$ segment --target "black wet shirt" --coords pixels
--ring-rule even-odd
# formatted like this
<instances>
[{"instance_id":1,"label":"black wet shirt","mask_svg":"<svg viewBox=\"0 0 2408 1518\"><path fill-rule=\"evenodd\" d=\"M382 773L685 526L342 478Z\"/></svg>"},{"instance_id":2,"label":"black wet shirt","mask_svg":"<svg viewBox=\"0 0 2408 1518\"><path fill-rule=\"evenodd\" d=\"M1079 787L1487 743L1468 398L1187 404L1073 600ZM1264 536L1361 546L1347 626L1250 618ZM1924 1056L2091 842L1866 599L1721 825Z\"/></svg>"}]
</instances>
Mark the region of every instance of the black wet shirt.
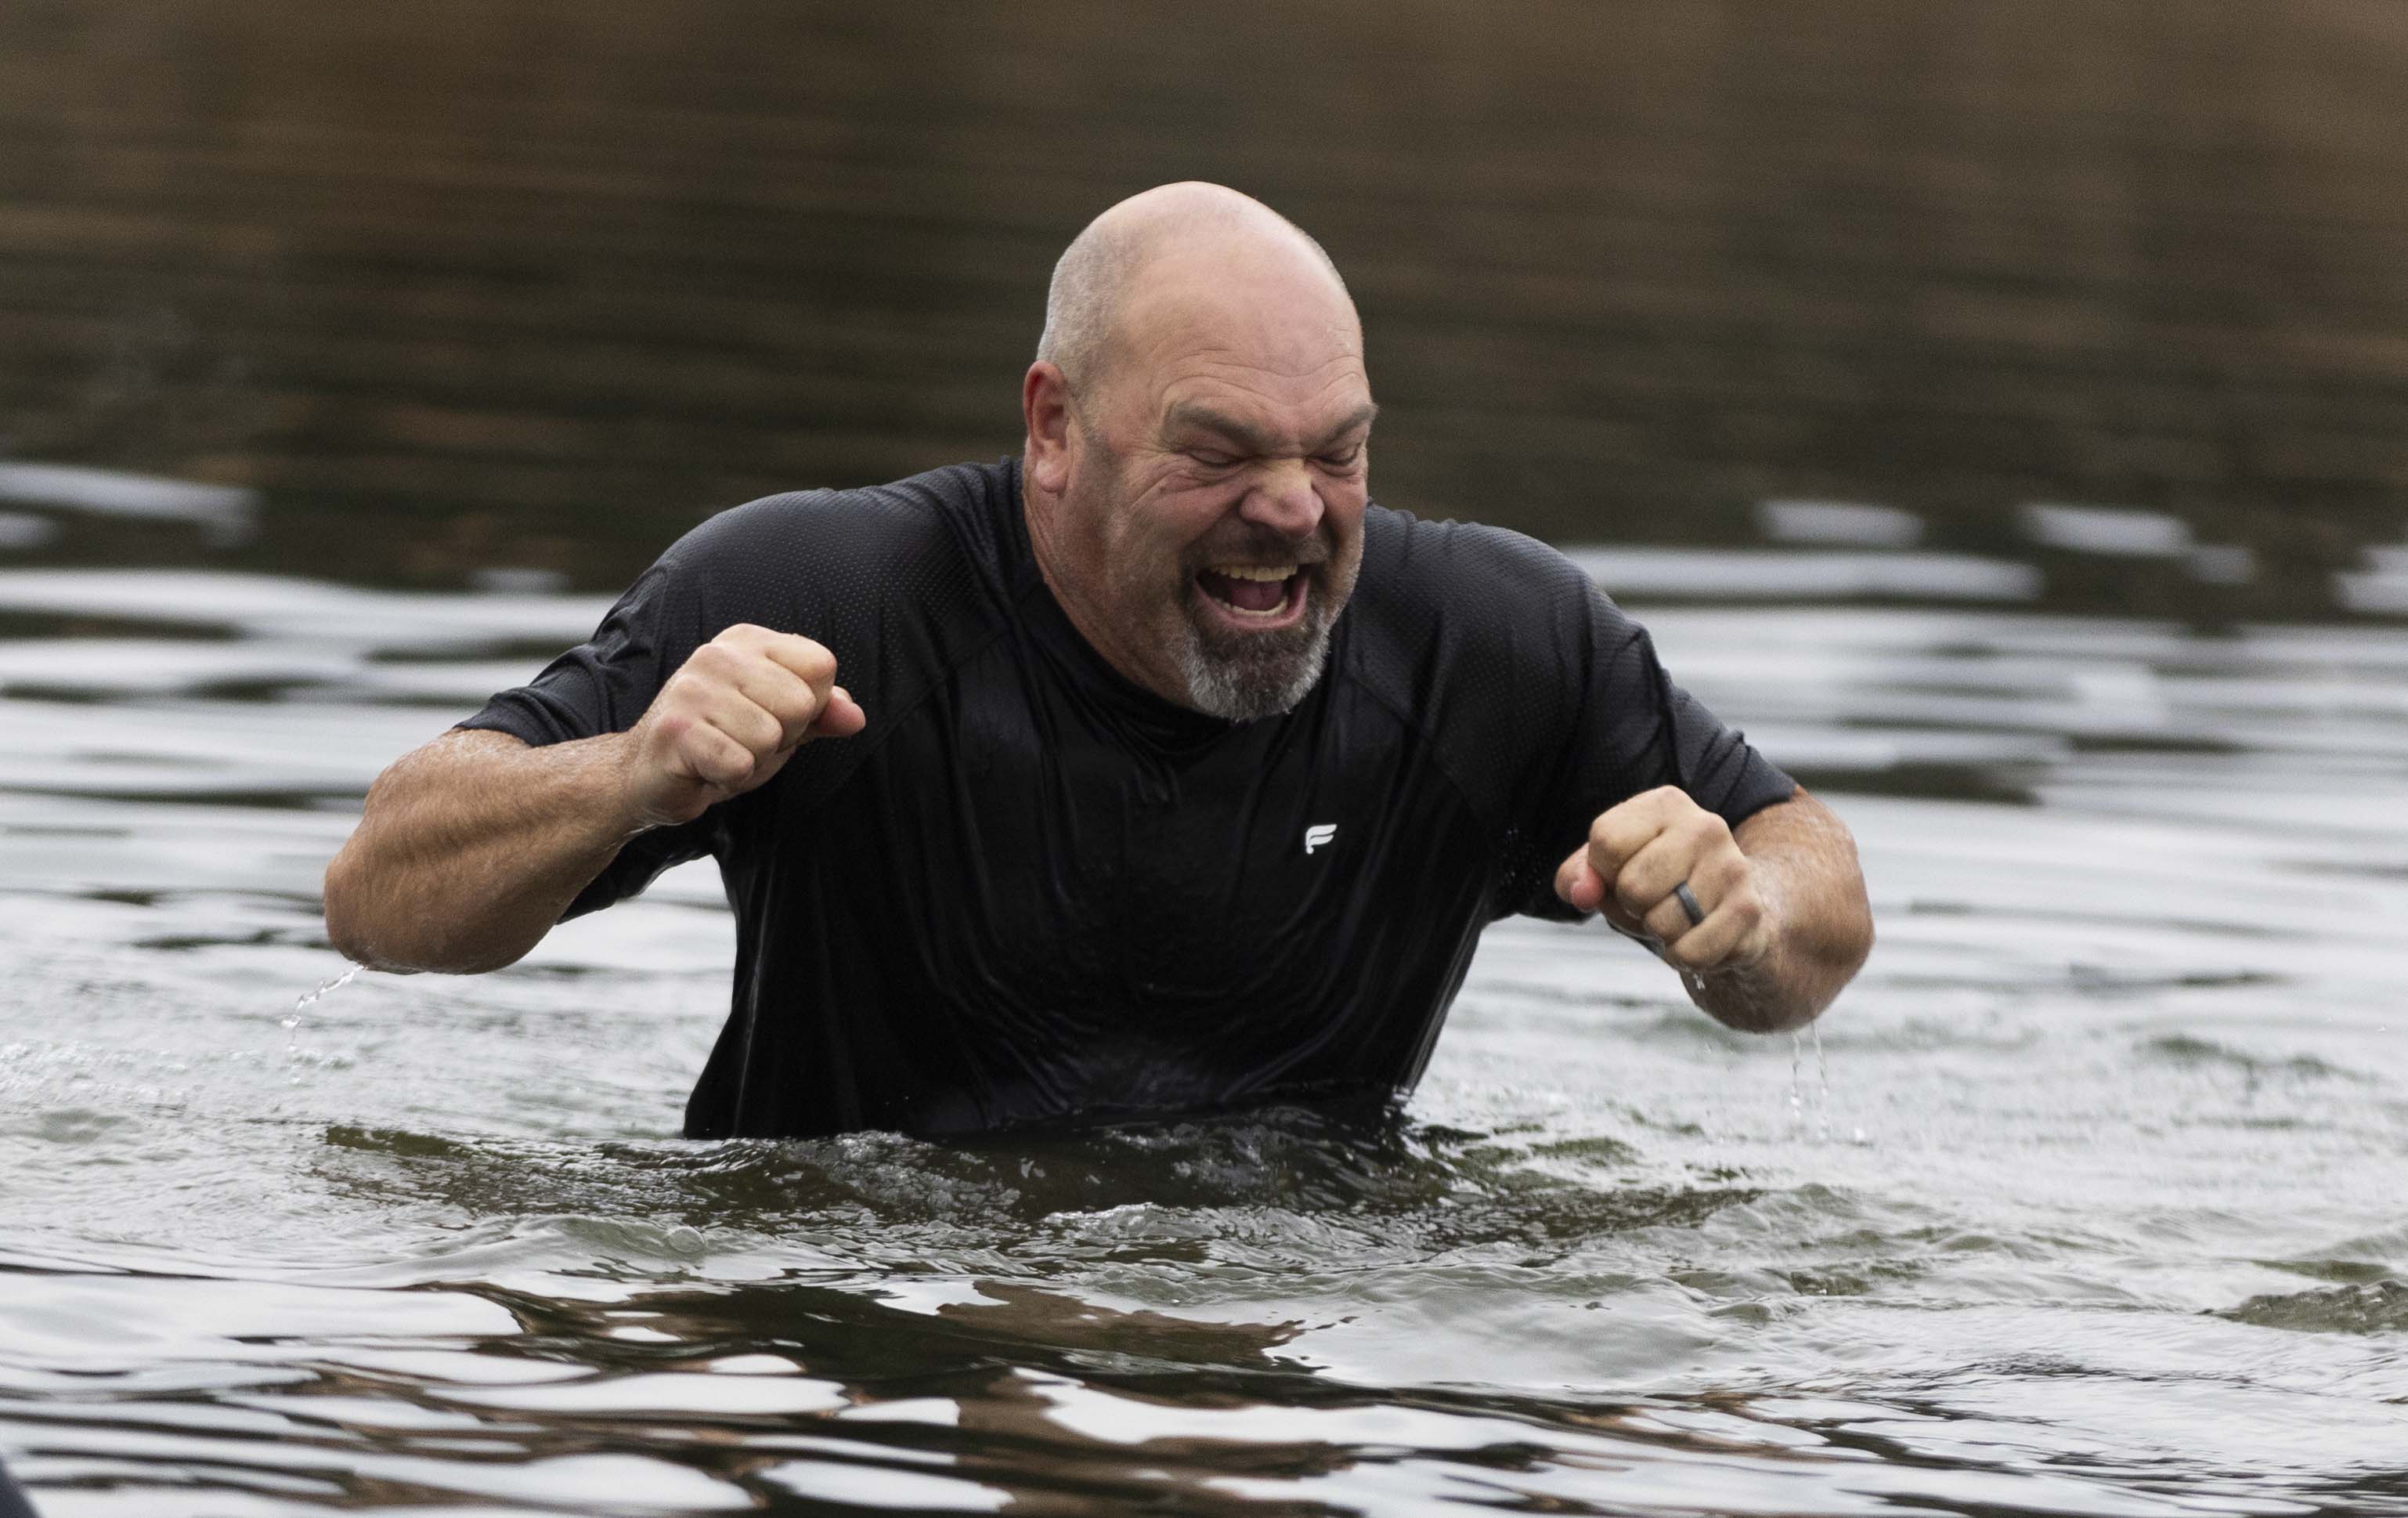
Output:
<instances>
[{"instance_id":1,"label":"black wet shirt","mask_svg":"<svg viewBox=\"0 0 2408 1518\"><path fill-rule=\"evenodd\" d=\"M1334 627L1328 671L1294 711L1235 724L1168 703L1121 676L1076 633L1036 567L1022 518L1017 461L942 468L885 487L772 496L715 516L677 543L627 591L592 637L466 723L542 745L629 729L688 654L732 623L751 623L821 641L869 723L860 735L806 744L767 786L634 839L567 909L573 917L637 893L667 866L710 854L718 860L738 928L731 1013L685 1110L689 1137L802 1136L875 1127L934 1136L1226 1109L1274 1100L1387 1100L1417 1081L1484 926L1509 913L1577 918L1552 892L1553 872L1604 809L1659 784L1675 783L1732 823L1792 795L1793 783L1667 679L1646 637L1559 553L1512 532L1369 508L1358 588Z\"/></svg>"}]
</instances>

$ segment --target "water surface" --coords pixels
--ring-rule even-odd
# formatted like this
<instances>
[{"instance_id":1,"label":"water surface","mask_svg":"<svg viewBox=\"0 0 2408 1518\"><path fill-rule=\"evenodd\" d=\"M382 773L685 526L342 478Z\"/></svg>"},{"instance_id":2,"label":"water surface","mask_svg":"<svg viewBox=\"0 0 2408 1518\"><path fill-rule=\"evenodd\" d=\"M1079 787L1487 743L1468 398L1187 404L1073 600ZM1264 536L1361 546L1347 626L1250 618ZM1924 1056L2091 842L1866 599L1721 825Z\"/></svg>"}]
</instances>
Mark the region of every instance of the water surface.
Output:
<instances>
[{"instance_id":1,"label":"water surface","mask_svg":"<svg viewBox=\"0 0 2408 1518\"><path fill-rule=\"evenodd\" d=\"M664 1513L763 1509L1186 1512L2382 1513L2408 1504L2408 1085L2397 993L2408 902L2408 630L2378 624L2186 627L2032 610L2029 580L1887 548L1584 551L1595 573L1646 582L1639 606L1680 675L1830 797L1858 832L1884 938L1874 962L1808 1047L1728 1034L1686 1006L1661 967L1604 932L1512 923L1490 934L1421 1091L1393 1124L1340 1128L1303 1112L953 1148L876 1134L803 1143L678 1141L679 1107L723 1014L732 933L707 863L556 934L523 966L484 979L362 977L289 1018L296 996L342 971L318 923L317 879L375 769L583 631L599 600L535 591L419 594L204 571L0 570L0 1445L51 1514ZM1813 587L1833 561L1880 556L1931 593L1905 603Z\"/></svg>"},{"instance_id":2,"label":"water surface","mask_svg":"<svg viewBox=\"0 0 2408 1518\"><path fill-rule=\"evenodd\" d=\"M52 1517L998 1511L1069 1514L2370 1514L2408 1512L2408 8L2390 0L1823 0L1393 3L871 7L518 0L300 7L260 0L17 0L0 7L0 1453ZM868 481L1010 451L1047 265L1087 216L1144 184L1194 174L1258 192L1329 245L1367 315L1383 499L1584 544L1581 562L1648 620L1675 672L1837 806L1861 838L1883 941L1813 1046L1727 1034L1610 934L1514 923L1489 936L1420 1092L1394 1123L1341 1129L1301 1113L953 1148L874 1135L793 1144L678 1141L681 1104L724 1011L732 933L709 866L687 868L490 978L361 978L294 1011L344 967L322 941L318 881L376 770L584 634L611 593L702 513L776 488Z\"/></svg>"}]
</instances>

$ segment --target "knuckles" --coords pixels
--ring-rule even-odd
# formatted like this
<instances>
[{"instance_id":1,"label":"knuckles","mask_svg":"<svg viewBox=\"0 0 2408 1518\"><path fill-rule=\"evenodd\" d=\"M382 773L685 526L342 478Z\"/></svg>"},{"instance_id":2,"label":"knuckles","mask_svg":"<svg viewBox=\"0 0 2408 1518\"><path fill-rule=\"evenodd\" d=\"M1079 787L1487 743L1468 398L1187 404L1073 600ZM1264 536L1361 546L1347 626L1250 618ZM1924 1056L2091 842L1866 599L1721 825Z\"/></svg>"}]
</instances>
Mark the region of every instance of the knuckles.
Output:
<instances>
[{"instance_id":1,"label":"knuckles","mask_svg":"<svg viewBox=\"0 0 2408 1518\"><path fill-rule=\"evenodd\" d=\"M678 794L694 784L732 795L750 789L806 731L829 702L821 693L832 685L837 660L828 650L809 638L738 623L694 650L663 688L635 729L634 762L648 779L639 782L649 791L665 785Z\"/></svg>"},{"instance_id":2,"label":"knuckles","mask_svg":"<svg viewBox=\"0 0 2408 1518\"><path fill-rule=\"evenodd\" d=\"M1727 900L1749 888L1752 869L1744 854L1733 844L1730 848L1713 852L1701 859L1693 878L1697 885L1711 892L1718 902Z\"/></svg>"},{"instance_id":3,"label":"knuckles","mask_svg":"<svg viewBox=\"0 0 2408 1518\"><path fill-rule=\"evenodd\" d=\"M736 624L695 650L664 687L657 702L664 714L681 711L724 724L731 713L731 697L760 707L780 723L807 726L826 704L819 692L832 683L837 664L832 653L812 640L748 624ZM772 745L784 742L784 733L779 733Z\"/></svg>"},{"instance_id":4,"label":"knuckles","mask_svg":"<svg viewBox=\"0 0 2408 1518\"><path fill-rule=\"evenodd\" d=\"M1610 854L1632 852L1656 837L1666 833L1702 837L1717 831L1727 837L1728 827L1719 816L1703 809L1680 786L1667 784L1643 792L1606 810L1592 821L1587 840L1592 848Z\"/></svg>"},{"instance_id":5,"label":"knuckles","mask_svg":"<svg viewBox=\"0 0 2408 1518\"><path fill-rule=\"evenodd\" d=\"M751 623L738 623L724 628L707 646L722 646L733 649L757 648L781 636L769 629Z\"/></svg>"},{"instance_id":6,"label":"knuckles","mask_svg":"<svg viewBox=\"0 0 2408 1518\"><path fill-rule=\"evenodd\" d=\"M814 640L797 634L781 633L752 623L737 623L724 630L706 647L723 647L748 661L767 659L814 685L832 680L838 664L832 652Z\"/></svg>"},{"instance_id":7,"label":"knuckles","mask_svg":"<svg viewBox=\"0 0 2408 1518\"><path fill-rule=\"evenodd\" d=\"M782 635L786 657L781 661L815 688L832 682L836 672L837 662L832 652L814 641L794 635Z\"/></svg>"},{"instance_id":8,"label":"knuckles","mask_svg":"<svg viewBox=\"0 0 2408 1518\"><path fill-rule=\"evenodd\" d=\"M1744 931L1751 930L1763 920L1765 912L1762 901L1752 887L1742 885L1724 898L1719 909L1730 913L1736 924Z\"/></svg>"},{"instance_id":9,"label":"knuckles","mask_svg":"<svg viewBox=\"0 0 2408 1518\"><path fill-rule=\"evenodd\" d=\"M1716 849L1733 842L1728 825L1718 814L1698 808L1675 824L1683 837L1703 851Z\"/></svg>"},{"instance_id":10,"label":"knuckles","mask_svg":"<svg viewBox=\"0 0 2408 1518\"><path fill-rule=\"evenodd\" d=\"M757 760L748 752L738 755L720 754L703 767L704 780L717 788L732 792L738 791L746 785L757 768Z\"/></svg>"}]
</instances>

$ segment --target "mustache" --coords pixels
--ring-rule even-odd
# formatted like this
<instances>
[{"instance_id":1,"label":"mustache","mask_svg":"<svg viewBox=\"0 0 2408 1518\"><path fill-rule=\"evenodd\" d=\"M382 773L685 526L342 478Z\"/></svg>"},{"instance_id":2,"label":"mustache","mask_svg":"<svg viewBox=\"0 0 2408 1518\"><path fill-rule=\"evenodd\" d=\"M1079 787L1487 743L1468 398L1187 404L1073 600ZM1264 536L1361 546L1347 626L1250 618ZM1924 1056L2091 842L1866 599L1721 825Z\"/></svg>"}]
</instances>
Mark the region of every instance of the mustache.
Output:
<instances>
[{"instance_id":1,"label":"mustache","mask_svg":"<svg viewBox=\"0 0 2408 1518\"><path fill-rule=\"evenodd\" d=\"M1336 547L1323 524L1303 537L1294 537L1254 523L1240 523L1241 530L1220 534L1192 549L1186 556L1191 573L1215 564L1262 565L1296 564L1303 568L1326 564L1335 558Z\"/></svg>"}]
</instances>

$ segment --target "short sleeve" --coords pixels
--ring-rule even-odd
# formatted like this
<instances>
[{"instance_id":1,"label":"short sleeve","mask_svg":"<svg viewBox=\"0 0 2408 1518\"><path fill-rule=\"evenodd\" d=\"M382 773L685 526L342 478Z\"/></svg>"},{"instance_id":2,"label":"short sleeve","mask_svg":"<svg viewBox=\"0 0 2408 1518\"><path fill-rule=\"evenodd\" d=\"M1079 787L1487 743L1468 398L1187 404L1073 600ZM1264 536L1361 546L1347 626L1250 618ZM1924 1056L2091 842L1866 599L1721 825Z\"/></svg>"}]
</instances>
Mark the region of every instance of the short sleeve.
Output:
<instances>
[{"instance_id":1,"label":"short sleeve","mask_svg":"<svg viewBox=\"0 0 2408 1518\"><path fill-rule=\"evenodd\" d=\"M609 610L589 640L553 659L528 684L495 694L480 712L458 724L459 728L503 732L537 748L628 730L640 718L666 681L707 637L702 598L676 560L664 557L636 581ZM710 811L680 826L654 829L631 840L565 910L564 921L638 894L667 867L711 853L719 821Z\"/></svg>"},{"instance_id":2,"label":"short sleeve","mask_svg":"<svg viewBox=\"0 0 2408 1518\"><path fill-rule=\"evenodd\" d=\"M1660 785L1676 785L1735 828L1755 812L1793 796L1796 783L1669 677L1646 631L1590 585L1564 653L1564 676L1578 685L1565 708L1572 714L1557 752L1526 790L1503 890L1499 894L1500 914L1521 913L1570 922L1584 916L1554 895L1555 868L1584 841L1595 818L1613 806Z\"/></svg>"},{"instance_id":3,"label":"short sleeve","mask_svg":"<svg viewBox=\"0 0 2408 1518\"><path fill-rule=\"evenodd\" d=\"M589 640L552 660L528 684L496 694L479 713L457 725L463 728L500 731L538 747L631 729L667 679L710 634L696 634L701 621L691 586L683 584L677 562L665 557L644 573L610 609Z\"/></svg>"}]
</instances>

